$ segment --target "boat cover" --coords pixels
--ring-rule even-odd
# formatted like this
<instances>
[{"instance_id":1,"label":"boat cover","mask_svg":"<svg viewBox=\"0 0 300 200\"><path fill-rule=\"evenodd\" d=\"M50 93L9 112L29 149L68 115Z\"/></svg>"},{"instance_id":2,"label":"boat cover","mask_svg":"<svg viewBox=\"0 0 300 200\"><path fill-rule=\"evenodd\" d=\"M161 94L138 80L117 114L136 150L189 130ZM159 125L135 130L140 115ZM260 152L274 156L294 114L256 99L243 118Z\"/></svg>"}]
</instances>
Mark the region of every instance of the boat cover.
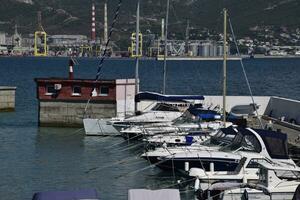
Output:
<instances>
[{"instance_id":1,"label":"boat cover","mask_svg":"<svg viewBox=\"0 0 300 200\"><path fill-rule=\"evenodd\" d=\"M213 120L221 118L221 116L218 112L214 110L204 109L201 107L190 106L188 109L188 110L191 114L200 118L203 120Z\"/></svg>"},{"instance_id":2,"label":"boat cover","mask_svg":"<svg viewBox=\"0 0 300 200\"><path fill-rule=\"evenodd\" d=\"M180 200L180 194L178 189L166 189L156 190L138 189L130 189L128 192L128 200Z\"/></svg>"},{"instance_id":3,"label":"boat cover","mask_svg":"<svg viewBox=\"0 0 300 200\"><path fill-rule=\"evenodd\" d=\"M292 200L300 200L300 185L299 185L296 190L295 192Z\"/></svg>"},{"instance_id":4,"label":"boat cover","mask_svg":"<svg viewBox=\"0 0 300 200\"><path fill-rule=\"evenodd\" d=\"M268 152L270 154L271 158L278 159L289 159L287 144L287 135L284 133L280 133L282 132L268 130L260 129L253 129L254 131L260 135L264 142Z\"/></svg>"},{"instance_id":5,"label":"boat cover","mask_svg":"<svg viewBox=\"0 0 300 200\"><path fill-rule=\"evenodd\" d=\"M241 183L231 182L218 182L220 183L215 183L210 186L209 189L210 190L225 190L237 188L243 187L246 184Z\"/></svg>"},{"instance_id":6,"label":"boat cover","mask_svg":"<svg viewBox=\"0 0 300 200\"><path fill-rule=\"evenodd\" d=\"M254 115L254 112L260 107L256 104L249 104L247 105L237 105L231 108L230 113L231 115L236 116L243 116Z\"/></svg>"},{"instance_id":7,"label":"boat cover","mask_svg":"<svg viewBox=\"0 0 300 200\"><path fill-rule=\"evenodd\" d=\"M135 102L139 102L143 100L150 100L168 102L187 102L193 100L204 100L204 97L200 95L165 95L157 93L151 92L139 92L135 97Z\"/></svg>"},{"instance_id":8,"label":"boat cover","mask_svg":"<svg viewBox=\"0 0 300 200\"><path fill-rule=\"evenodd\" d=\"M237 130L236 132L234 128L233 127L233 126L232 126L225 128L221 128L221 130L224 134L229 135L236 135L237 134Z\"/></svg>"},{"instance_id":9,"label":"boat cover","mask_svg":"<svg viewBox=\"0 0 300 200\"><path fill-rule=\"evenodd\" d=\"M97 193L98 192L94 189L86 189L88 190L69 191L51 191L41 192L35 193L32 199L33 200L88 200L99 200Z\"/></svg>"}]
</instances>

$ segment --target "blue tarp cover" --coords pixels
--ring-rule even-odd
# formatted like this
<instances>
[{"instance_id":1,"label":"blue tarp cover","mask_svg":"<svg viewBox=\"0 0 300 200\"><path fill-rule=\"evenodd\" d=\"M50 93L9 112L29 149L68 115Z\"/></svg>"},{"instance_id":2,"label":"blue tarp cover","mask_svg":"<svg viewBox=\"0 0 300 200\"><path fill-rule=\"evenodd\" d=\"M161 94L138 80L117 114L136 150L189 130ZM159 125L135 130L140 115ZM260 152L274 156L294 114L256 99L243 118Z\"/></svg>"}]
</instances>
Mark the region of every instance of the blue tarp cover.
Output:
<instances>
[{"instance_id":1,"label":"blue tarp cover","mask_svg":"<svg viewBox=\"0 0 300 200\"><path fill-rule=\"evenodd\" d=\"M151 100L169 102L186 102L192 100L204 100L204 97L199 95L165 95L157 93L151 92L140 92L142 93L138 93L135 97L135 101L138 102L139 102L142 100Z\"/></svg>"},{"instance_id":2,"label":"blue tarp cover","mask_svg":"<svg viewBox=\"0 0 300 200\"><path fill-rule=\"evenodd\" d=\"M88 190L69 191L51 191L41 192L35 193L32 199L33 200L77 200L84 199L95 200L99 200L97 193L98 192L94 189L86 189Z\"/></svg>"}]
</instances>

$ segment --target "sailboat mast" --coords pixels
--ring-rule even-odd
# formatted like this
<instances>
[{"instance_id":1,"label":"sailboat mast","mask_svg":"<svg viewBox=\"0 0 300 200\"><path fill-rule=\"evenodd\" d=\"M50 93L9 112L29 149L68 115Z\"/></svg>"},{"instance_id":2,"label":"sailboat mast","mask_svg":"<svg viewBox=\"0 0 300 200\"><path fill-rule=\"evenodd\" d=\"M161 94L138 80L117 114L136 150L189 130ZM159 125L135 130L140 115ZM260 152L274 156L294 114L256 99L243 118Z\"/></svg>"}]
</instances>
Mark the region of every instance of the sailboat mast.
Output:
<instances>
[{"instance_id":1,"label":"sailboat mast","mask_svg":"<svg viewBox=\"0 0 300 200\"><path fill-rule=\"evenodd\" d=\"M168 28L169 11L169 0L167 0L167 8L166 17L165 30L164 47L164 60L163 77L163 89L162 93L165 94L166 92L166 60L168 52L167 45Z\"/></svg>"},{"instance_id":2,"label":"sailboat mast","mask_svg":"<svg viewBox=\"0 0 300 200\"><path fill-rule=\"evenodd\" d=\"M224 128L226 124L226 92L227 86L226 88L227 78L227 73L226 75L227 69L227 9L224 8L223 10L224 18L224 26L223 43L223 116Z\"/></svg>"},{"instance_id":3,"label":"sailboat mast","mask_svg":"<svg viewBox=\"0 0 300 200\"><path fill-rule=\"evenodd\" d=\"M136 54L136 60L135 77L135 93L136 95L139 91L139 36L140 30L139 26L140 14L140 0L138 0L137 4L137 8L136 25L136 50L135 48ZM137 102L135 102L135 113L137 110Z\"/></svg>"}]
</instances>

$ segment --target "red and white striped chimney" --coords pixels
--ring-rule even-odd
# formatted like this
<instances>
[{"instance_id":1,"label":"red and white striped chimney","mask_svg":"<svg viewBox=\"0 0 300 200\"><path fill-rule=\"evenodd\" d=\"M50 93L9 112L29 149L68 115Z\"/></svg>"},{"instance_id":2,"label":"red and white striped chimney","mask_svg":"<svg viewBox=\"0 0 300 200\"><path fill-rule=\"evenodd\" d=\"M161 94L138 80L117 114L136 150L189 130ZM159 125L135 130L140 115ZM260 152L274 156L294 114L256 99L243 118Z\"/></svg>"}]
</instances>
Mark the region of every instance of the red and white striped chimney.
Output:
<instances>
[{"instance_id":1,"label":"red and white striped chimney","mask_svg":"<svg viewBox=\"0 0 300 200\"><path fill-rule=\"evenodd\" d=\"M72 59L70 59L69 62L69 79L74 79L74 75L73 70L74 63Z\"/></svg>"},{"instance_id":2,"label":"red and white striped chimney","mask_svg":"<svg viewBox=\"0 0 300 200\"><path fill-rule=\"evenodd\" d=\"M92 41L96 41L96 29L95 20L96 22L95 17L95 5L93 2L92 7L92 22L91 26L92 24L91 29L91 39Z\"/></svg>"}]
</instances>

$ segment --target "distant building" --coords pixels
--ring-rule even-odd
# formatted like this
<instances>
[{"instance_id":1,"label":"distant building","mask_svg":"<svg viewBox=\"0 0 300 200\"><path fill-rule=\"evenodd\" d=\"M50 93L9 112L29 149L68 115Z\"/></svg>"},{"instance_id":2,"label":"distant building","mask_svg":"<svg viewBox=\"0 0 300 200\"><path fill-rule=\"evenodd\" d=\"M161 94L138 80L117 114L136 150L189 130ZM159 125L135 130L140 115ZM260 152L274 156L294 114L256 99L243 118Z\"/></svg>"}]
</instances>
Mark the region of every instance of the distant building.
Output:
<instances>
[{"instance_id":1,"label":"distant building","mask_svg":"<svg viewBox=\"0 0 300 200\"><path fill-rule=\"evenodd\" d=\"M2 32L0 32L0 45L6 45L6 33Z\"/></svg>"},{"instance_id":2,"label":"distant building","mask_svg":"<svg viewBox=\"0 0 300 200\"><path fill-rule=\"evenodd\" d=\"M88 40L87 36L83 35L51 35L53 36L49 36L49 46L56 47L77 47L88 44Z\"/></svg>"},{"instance_id":3,"label":"distant building","mask_svg":"<svg viewBox=\"0 0 300 200\"><path fill-rule=\"evenodd\" d=\"M219 42L211 40L190 40L187 42L183 40L168 40L167 49L168 47L168 55L171 56L186 56L185 48L186 49L188 50L187 55L190 56L213 57L217 57L223 55L223 46L222 42ZM155 40L151 47L149 48L151 53L150 52L150 56L157 55L163 55L164 53L164 41L160 40ZM230 46L228 46L228 54L230 54ZM185 46L188 45L187 47Z\"/></svg>"},{"instance_id":4,"label":"distant building","mask_svg":"<svg viewBox=\"0 0 300 200\"><path fill-rule=\"evenodd\" d=\"M198 55L204 57L216 57L223 56L223 44L218 42L212 41L203 41L199 43L199 51ZM228 46L228 54L230 54L230 46Z\"/></svg>"},{"instance_id":5,"label":"distant building","mask_svg":"<svg viewBox=\"0 0 300 200\"><path fill-rule=\"evenodd\" d=\"M27 35L22 38L22 43L20 44L24 47L33 47L34 43L34 34L30 34L28 35Z\"/></svg>"},{"instance_id":6,"label":"distant building","mask_svg":"<svg viewBox=\"0 0 300 200\"><path fill-rule=\"evenodd\" d=\"M6 36L5 39L5 44L8 46L13 46L13 40L12 36Z\"/></svg>"},{"instance_id":7,"label":"distant building","mask_svg":"<svg viewBox=\"0 0 300 200\"><path fill-rule=\"evenodd\" d=\"M22 37L18 32L17 25L15 25L15 31L13 35L12 36L12 45L15 47L21 47L22 41Z\"/></svg>"}]
</instances>

